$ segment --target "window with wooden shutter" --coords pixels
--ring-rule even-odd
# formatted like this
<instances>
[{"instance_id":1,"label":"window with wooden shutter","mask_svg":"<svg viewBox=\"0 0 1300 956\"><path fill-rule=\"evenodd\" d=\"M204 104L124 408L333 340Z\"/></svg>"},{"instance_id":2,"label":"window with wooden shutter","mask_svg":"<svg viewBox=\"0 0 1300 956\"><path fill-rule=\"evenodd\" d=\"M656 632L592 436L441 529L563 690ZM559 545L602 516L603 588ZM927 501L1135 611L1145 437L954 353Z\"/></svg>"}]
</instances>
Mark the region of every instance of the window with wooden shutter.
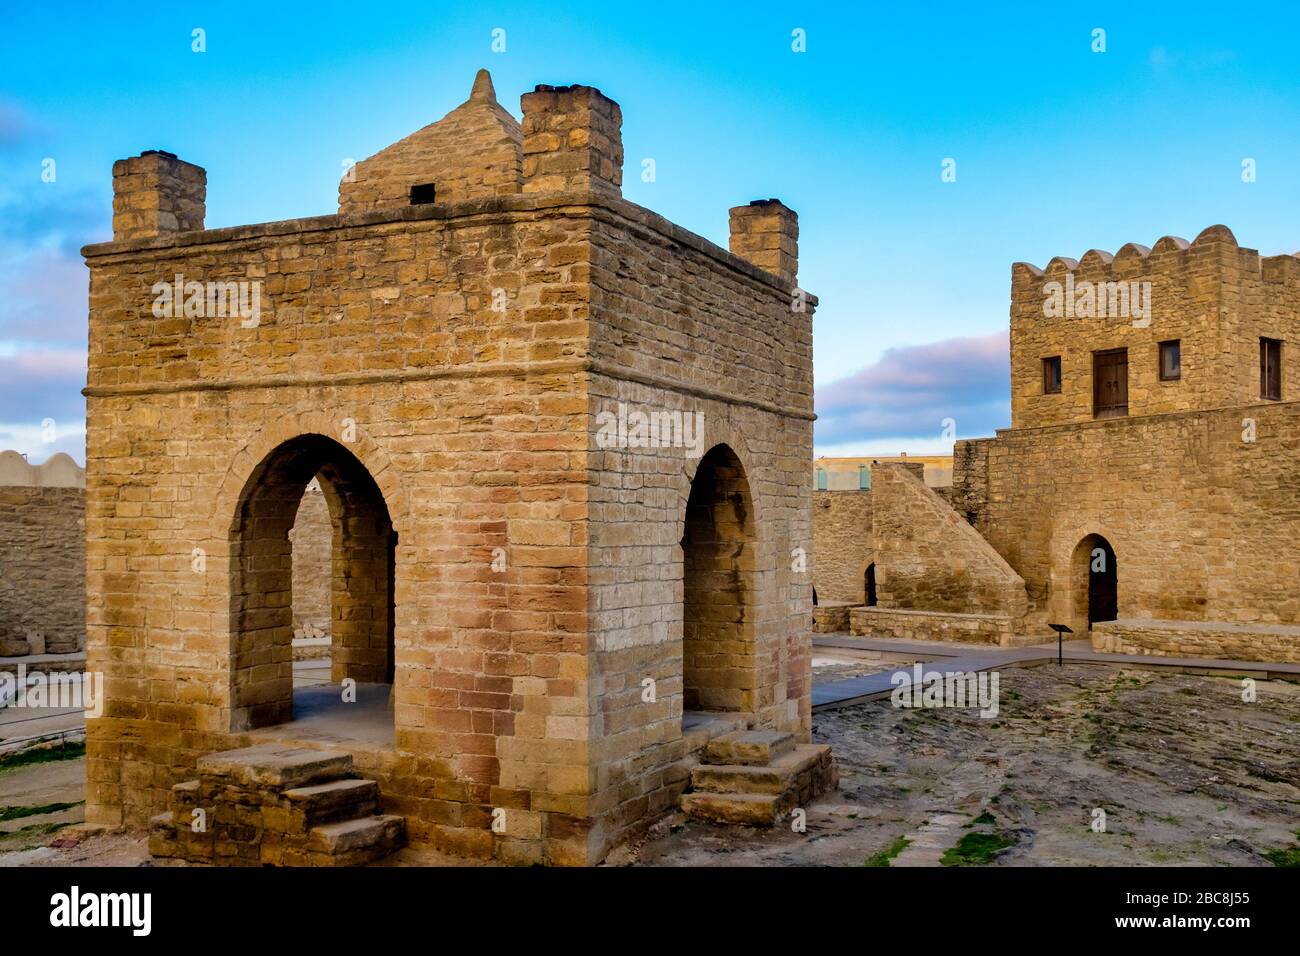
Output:
<instances>
[{"instance_id":1,"label":"window with wooden shutter","mask_svg":"<svg viewBox=\"0 0 1300 956\"><path fill-rule=\"evenodd\" d=\"M1281 400L1281 357L1282 341L1266 338L1260 338L1260 398L1268 400Z\"/></svg>"},{"instance_id":2,"label":"window with wooden shutter","mask_svg":"<svg viewBox=\"0 0 1300 956\"><path fill-rule=\"evenodd\" d=\"M1060 356L1042 358L1042 385L1044 394L1055 394L1061 392L1062 380Z\"/></svg>"},{"instance_id":3,"label":"window with wooden shutter","mask_svg":"<svg viewBox=\"0 0 1300 956\"><path fill-rule=\"evenodd\" d=\"M1093 352L1094 418L1122 417L1128 415L1127 386L1127 349L1122 349Z\"/></svg>"}]
</instances>

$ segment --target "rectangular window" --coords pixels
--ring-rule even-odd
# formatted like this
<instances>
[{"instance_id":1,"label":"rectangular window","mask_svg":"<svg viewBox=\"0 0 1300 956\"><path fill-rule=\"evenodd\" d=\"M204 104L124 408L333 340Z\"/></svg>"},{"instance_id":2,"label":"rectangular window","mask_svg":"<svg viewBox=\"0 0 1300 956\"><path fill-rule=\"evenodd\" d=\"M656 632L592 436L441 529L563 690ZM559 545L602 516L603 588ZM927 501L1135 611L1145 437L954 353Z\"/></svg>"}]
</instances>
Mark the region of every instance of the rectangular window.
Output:
<instances>
[{"instance_id":1,"label":"rectangular window","mask_svg":"<svg viewBox=\"0 0 1300 956\"><path fill-rule=\"evenodd\" d=\"M1180 340L1173 340L1159 343L1159 377L1161 381L1172 381L1181 379Z\"/></svg>"},{"instance_id":2,"label":"rectangular window","mask_svg":"<svg viewBox=\"0 0 1300 956\"><path fill-rule=\"evenodd\" d=\"M1127 393L1127 349L1122 349L1093 352L1094 418L1122 417L1128 414Z\"/></svg>"},{"instance_id":3,"label":"rectangular window","mask_svg":"<svg viewBox=\"0 0 1300 956\"><path fill-rule=\"evenodd\" d=\"M1062 380L1061 371L1061 356L1042 358L1042 380L1043 394L1051 394L1060 393Z\"/></svg>"},{"instance_id":4,"label":"rectangular window","mask_svg":"<svg viewBox=\"0 0 1300 956\"><path fill-rule=\"evenodd\" d=\"M870 489L870 471L866 465L859 465L859 489L862 490Z\"/></svg>"},{"instance_id":5,"label":"rectangular window","mask_svg":"<svg viewBox=\"0 0 1300 956\"><path fill-rule=\"evenodd\" d=\"M816 472L816 481L818 490L827 490L828 484L827 474L825 470L819 468Z\"/></svg>"},{"instance_id":6,"label":"rectangular window","mask_svg":"<svg viewBox=\"0 0 1300 956\"><path fill-rule=\"evenodd\" d=\"M422 184L412 185L410 189L409 197L411 205L430 204L435 202L435 183Z\"/></svg>"},{"instance_id":7,"label":"rectangular window","mask_svg":"<svg viewBox=\"0 0 1300 956\"><path fill-rule=\"evenodd\" d=\"M1280 340L1260 338L1260 398L1268 400L1281 400L1281 358L1282 344Z\"/></svg>"}]
</instances>

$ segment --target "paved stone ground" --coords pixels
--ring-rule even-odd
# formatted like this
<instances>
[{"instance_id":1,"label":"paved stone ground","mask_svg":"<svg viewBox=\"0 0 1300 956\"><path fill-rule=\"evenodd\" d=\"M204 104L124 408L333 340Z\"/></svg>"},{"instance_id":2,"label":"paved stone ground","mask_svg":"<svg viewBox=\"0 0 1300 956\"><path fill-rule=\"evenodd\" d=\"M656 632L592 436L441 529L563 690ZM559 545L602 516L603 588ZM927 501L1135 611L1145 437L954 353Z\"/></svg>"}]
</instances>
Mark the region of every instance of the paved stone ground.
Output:
<instances>
[{"instance_id":1,"label":"paved stone ground","mask_svg":"<svg viewBox=\"0 0 1300 956\"><path fill-rule=\"evenodd\" d=\"M910 666L918 660L916 656L905 654L892 654L875 651L847 651L831 648L815 648L812 661L814 683L819 683L843 680Z\"/></svg>"},{"instance_id":2,"label":"paved stone ground","mask_svg":"<svg viewBox=\"0 0 1300 956\"><path fill-rule=\"evenodd\" d=\"M997 719L980 719L974 710L900 710L884 699L816 714L814 740L833 744L842 779L839 793L809 809L806 833L730 829L680 821L618 861L662 865L860 865L895 848L895 863L933 865L967 833L987 834L1011 842L990 865L1270 865L1263 853L1297 844L1300 821L1300 686L1282 681L1258 681L1258 702L1242 703L1240 680L1085 665L1008 668L1001 673L1001 711ZM1091 830L1095 808L1106 811L1106 833Z\"/></svg>"}]
</instances>

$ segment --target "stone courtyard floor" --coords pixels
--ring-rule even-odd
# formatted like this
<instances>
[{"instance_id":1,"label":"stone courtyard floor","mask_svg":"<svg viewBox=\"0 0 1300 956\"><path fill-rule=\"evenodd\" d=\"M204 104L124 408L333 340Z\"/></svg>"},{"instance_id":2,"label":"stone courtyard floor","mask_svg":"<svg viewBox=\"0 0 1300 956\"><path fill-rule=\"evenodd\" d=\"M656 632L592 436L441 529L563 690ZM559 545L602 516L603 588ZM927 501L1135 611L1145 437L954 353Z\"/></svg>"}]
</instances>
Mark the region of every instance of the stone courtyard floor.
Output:
<instances>
[{"instance_id":1,"label":"stone courtyard floor","mask_svg":"<svg viewBox=\"0 0 1300 956\"><path fill-rule=\"evenodd\" d=\"M1300 685L1278 680L1256 682L1257 703L1243 704L1241 680L1091 665L1009 667L1000 672L1000 714L985 720L973 709L895 709L887 698L814 714L814 741L832 743L841 775L840 791L808 809L806 832L745 830L678 821L660 827L660 836L619 855L620 861L654 865L936 865L945 862L994 865L1271 865L1300 855ZM1097 808L1105 811L1105 833L1092 830Z\"/></svg>"},{"instance_id":2,"label":"stone courtyard floor","mask_svg":"<svg viewBox=\"0 0 1300 956\"><path fill-rule=\"evenodd\" d=\"M1243 703L1241 679L1079 664L1057 668L1055 664L1001 669L999 716L984 720L975 709L896 709L885 699L814 713L814 741L832 743L841 775L840 790L808 808L806 831L723 828L676 819L663 820L641 844L616 851L609 863L669 866L759 865L920 866L959 862L969 865L1269 865L1300 860L1300 685L1280 680L1257 680L1257 702ZM101 834L78 841L58 836L81 817L83 759L70 759L0 771L0 851L0 865L137 865L149 861L144 834ZM816 680L841 679L904 663L904 659L817 651ZM407 850L389 862L393 865L437 865L461 862L435 854ZM1104 832L1094 832L1098 810L1104 811Z\"/></svg>"}]
</instances>

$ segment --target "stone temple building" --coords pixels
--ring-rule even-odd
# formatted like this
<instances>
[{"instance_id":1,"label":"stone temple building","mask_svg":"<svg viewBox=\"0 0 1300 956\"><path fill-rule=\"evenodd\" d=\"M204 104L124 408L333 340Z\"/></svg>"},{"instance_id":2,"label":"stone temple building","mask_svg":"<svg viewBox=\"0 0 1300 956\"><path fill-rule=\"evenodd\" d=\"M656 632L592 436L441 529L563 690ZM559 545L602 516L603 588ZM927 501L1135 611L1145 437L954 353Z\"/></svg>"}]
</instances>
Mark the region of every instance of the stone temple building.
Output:
<instances>
[{"instance_id":1,"label":"stone temple building","mask_svg":"<svg viewBox=\"0 0 1300 956\"><path fill-rule=\"evenodd\" d=\"M1300 332L1300 257L1268 256L1238 245L1229 229L1214 225L1191 242L1166 236L1149 248L1130 243L1113 255L1093 249L1077 261L1057 256L1043 270L1020 262L1012 268L1010 349L1012 423L992 438L956 442L952 488L927 489L913 469L895 464L874 467L868 492L814 492L814 549L819 628L885 636L968 640L1006 644L1040 643L1053 637L1048 623L1065 623L1100 651L1300 662L1300 376L1293 375L1295 332Z\"/></svg>"},{"instance_id":2,"label":"stone temple building","mask_svg":"<svg viewBox=\"0 0 1300 956\"><path fill-rule=\"evenodd\" d=\"M205 230L205 170L154 150L114 164L114 240L84 249L91 276L86 501L89 668L107 675L105 714L89 722L87 816L91 823L155 826L155 852L226 862L276 863L357 861L400 840L510 862L591 863L682 801L708 819L771 818L834 781L828 748L810 746L810 575L791 555L810 541L813 298L797 290L797 216L776 199L732 208L729 252L622 198L621 107L591 87L539 87L521 97L522 124L497 102L489 76L481 71L466 104L355 166L340 184L337 215ZM330 567L332 710L307 717L294 703L291 527L311 481L318 481L333 527ZM716 766L770 764L771 794L729 793ZM207 830L189 825L195 809L209 810Z\"/></svg>"}]
</instances>

